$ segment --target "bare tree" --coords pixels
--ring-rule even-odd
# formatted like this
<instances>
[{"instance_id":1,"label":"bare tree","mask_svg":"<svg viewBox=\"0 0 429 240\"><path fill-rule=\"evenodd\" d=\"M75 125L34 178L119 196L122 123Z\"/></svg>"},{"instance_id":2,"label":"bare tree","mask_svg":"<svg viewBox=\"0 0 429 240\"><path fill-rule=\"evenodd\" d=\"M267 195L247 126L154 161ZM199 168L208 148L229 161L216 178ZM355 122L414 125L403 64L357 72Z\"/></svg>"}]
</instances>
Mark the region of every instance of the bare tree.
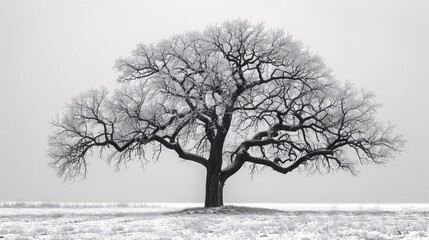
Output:
<instances>
[{"instance_id":1,"label":"bare tree","mask_svg":"<svg viewBox=\"0 0 429 240\"><path fill-rule=\"evenodd\" d=\"M323 172L340 169L355 173L355 165L370 163L383 163L403 148L404 141L400 135L393 134L393 127L376 121L375 114L379 107L371 92L355 89L349 84L339 82L334 79L320 57L313 54L279 28L266 30L262 24L253 25L243 19L207 27L203 32L187 32L150 45L139 44L130 57L117 60L116 67L120 73L119 80L121 87L112 93L104 89L89 91L73 99L62 116L52 123L55 129L50 138L51 165L57 169L59 174L67 178L86 173L86 156L96 147L118 166L134 159L147 159L145 153L151 152L150 159L159 157L159 153L165 148L175 151L180 158L198 163L207 170L206 184L205 207L215 207L223 205L223 187L226 181L247 163L254 171L260 168L269 168L277 172L285 174L297 169Z\"/></svg>"}]
</instances>

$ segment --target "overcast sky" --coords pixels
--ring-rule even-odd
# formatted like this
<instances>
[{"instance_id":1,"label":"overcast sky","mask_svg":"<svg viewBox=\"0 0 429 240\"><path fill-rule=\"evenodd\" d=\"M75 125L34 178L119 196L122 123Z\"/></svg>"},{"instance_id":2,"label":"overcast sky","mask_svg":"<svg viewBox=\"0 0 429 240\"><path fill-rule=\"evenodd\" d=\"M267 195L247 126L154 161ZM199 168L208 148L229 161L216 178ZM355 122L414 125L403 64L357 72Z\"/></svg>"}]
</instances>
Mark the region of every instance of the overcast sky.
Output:
<instances>
[{"instance_id":1,"label":"overcast sky","mask_svg":"<svg viewBox=\"0 0 429 240\"><path fill-rule=\"evenodd\" d=\"M323 176L294 173L283 175L267 170L251 178L247 168L229 179L225 188L225 202L265 202L406 203L429 202L429 161L427 152L429 148L429 70L429 1L344 1L297 1L140 1L26 1L0 0L0 201L122 201L145 202L202 202L204 198L205 170L200 165L180 161L174 152L165 152L158 163L149 163L143 170L137 162L118 172L97 157L91 158L87 180L63 183L47 165L47 137L50 132L49 123L72 97L90 88L105 86L111 89L115 87L117 74L112 67L118 57L127 56L138 42L150 43L183 31L202 29L209 24L237 18L248 19L255 23L263 21L269 27L282 27L324 58L338 79L350 81L357 86L373 90L383 106L378 115L379 120L392 122L408 141L405 151L400 156L383 166L361 166L358 177L340 172Z\"/></svg>"}]
</instances>

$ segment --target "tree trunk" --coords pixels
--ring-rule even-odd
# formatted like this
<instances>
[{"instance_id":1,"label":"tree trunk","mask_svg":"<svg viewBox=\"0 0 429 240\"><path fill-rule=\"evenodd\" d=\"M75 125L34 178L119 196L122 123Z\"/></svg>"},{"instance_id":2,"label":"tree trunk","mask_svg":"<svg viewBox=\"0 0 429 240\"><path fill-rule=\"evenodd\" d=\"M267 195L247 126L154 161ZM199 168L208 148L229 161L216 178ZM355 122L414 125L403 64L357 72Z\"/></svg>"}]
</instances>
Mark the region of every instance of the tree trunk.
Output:
<instances>
[{"instance_id":1,"label":"tree trunk","mask_svg":"<svg viewBox=\"0 0 429 240\"><path fill-rule=\"evenodd\" d=\"M208 171L207 173L206 182L206 187L205 204L205 208L215 207L219 207L223 205L222 192L223 186L220 185L220 179L219 181L220 174L215 171L213 172Z\"/></svg>"},{"instance_id":2,"label":"tree trunk","mask_svg":"<svg viewBox=\"0 0 429 240\"><path fill-rule=\"evenodd\" d=\"M222 195L224 181L221 181L220 174L221 176L222 158L222 152L224 140L224 136L221 135L216 137L212 144L210 152L210 156L208 160L207 168L206 185L205 208L214 207L219 207L223 205L223 193Z\"/></svg>"},{"instance_id":3,"label":"tree trunk","mask_svg":"<svg viewBox=\"0 0 429 240\"><path fill-rule=\"evenodd\" d=\"M221 206L223 206L224 205L223 200L223 190L225 182L221 180L220 179L219 186L219 201Z\"/></svg>"}]
</instances>

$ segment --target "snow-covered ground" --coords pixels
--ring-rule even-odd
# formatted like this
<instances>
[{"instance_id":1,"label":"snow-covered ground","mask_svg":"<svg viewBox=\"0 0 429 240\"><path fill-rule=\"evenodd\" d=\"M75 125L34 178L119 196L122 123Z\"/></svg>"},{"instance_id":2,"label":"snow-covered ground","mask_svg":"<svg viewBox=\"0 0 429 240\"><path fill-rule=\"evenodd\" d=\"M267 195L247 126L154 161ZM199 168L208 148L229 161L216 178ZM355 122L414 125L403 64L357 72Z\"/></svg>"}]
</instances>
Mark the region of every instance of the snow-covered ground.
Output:
<instances>
[{"instance_id":1,"label":"snow-covered ground","mask_svg":"<svg viewBox=\"0 0 429 240\"><path fill-rule=\"evenodd\" d=\"M0 238L11 239L235 239L351 239L429 239L429 204L240 204L236 203L223 208L206 210L201 208L202 204L143 203L57 203L35 202L0 202Z\"/></svg>"}]
</instances>

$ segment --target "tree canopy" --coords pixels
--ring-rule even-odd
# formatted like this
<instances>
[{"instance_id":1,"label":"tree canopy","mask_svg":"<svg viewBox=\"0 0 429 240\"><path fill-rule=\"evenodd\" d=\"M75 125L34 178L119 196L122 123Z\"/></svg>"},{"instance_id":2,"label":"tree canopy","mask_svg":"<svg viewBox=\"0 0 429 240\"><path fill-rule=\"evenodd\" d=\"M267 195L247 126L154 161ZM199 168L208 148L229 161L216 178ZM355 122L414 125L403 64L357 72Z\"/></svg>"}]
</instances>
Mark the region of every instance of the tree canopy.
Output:
<instances>
[{"instance_id":1,"label":"tree canopy","mask_svg":"<svg viewBox=\"0 0 429 240\"><path fill-rule=\"evenodd\" d=\"M221 191L225 181L247 163L255 168L261 166L285 174L296 169L323 172L340 169L356 173L356 165L370 163L384 163L404 147L404 141L401 135L395 134L393 126L376 120L376 113L380 106L376 101L372 92L355 88L352 84L336 80L322 59L281 29L268 29L262 24L253 24L245 20L235 20L206 27L204 31L195 31L173 36L153 44L138 44L130 57L117 59L115 66L119 73L118 81L120 86L111 93L105 89L90 90L76 97L67 105L64 113L53 122L54 130L50 137L50 147L51 165L56 168L60 176L71 177L86 173L86 158L95 148L118 166L131 160L156 158L163 149L175 151L180 158L198 163L207 169L207 192L220 191L215 197L206 193L206 206L222 205ZM213 198L209 204L207 198Z\"/></svg>"}]
</instances>

